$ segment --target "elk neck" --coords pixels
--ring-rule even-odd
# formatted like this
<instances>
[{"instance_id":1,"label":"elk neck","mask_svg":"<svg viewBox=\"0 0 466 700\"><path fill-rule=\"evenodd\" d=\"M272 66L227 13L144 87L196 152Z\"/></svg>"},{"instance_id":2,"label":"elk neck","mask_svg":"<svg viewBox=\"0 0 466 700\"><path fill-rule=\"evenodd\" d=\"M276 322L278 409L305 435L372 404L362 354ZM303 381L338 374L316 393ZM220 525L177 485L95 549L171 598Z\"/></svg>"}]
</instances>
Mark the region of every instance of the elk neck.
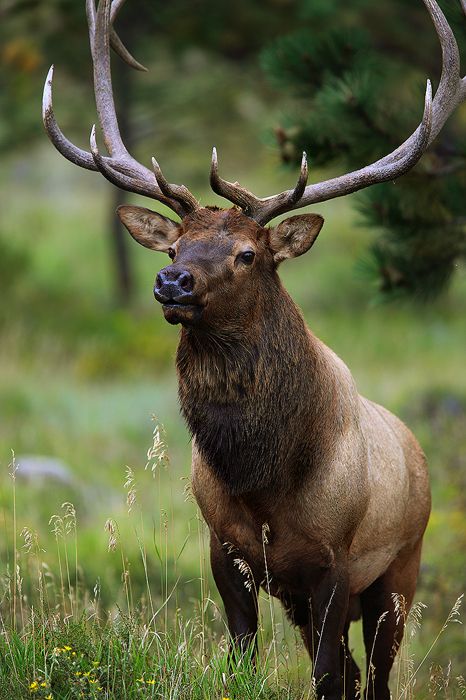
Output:
<instances>
[{"instance_id":1,"label":"elk neck","mask_svg":"<svg viewBox=\"0 0 466 700\"><path fill-rule=\"evenodd\" d=\"M285 491L298 487L313 468L322 463L322 456L334 440L334 431L344 429L344 398L340 389L341 371L336 356L308 330L300 311L275 275L267 287L259 296L248 320L218 332L213 329L182 329L177 355L177 365L181 409L202 456L232 494L239 495L266 489Z\"/></svg>"}]
</instances>

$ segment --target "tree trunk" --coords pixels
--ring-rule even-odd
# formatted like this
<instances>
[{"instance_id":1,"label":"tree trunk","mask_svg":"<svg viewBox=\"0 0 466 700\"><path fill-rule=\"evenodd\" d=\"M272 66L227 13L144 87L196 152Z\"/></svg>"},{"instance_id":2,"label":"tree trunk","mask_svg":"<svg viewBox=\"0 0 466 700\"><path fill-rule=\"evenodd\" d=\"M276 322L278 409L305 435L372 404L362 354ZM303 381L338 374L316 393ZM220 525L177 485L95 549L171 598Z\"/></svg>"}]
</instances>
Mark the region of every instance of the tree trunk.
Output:
<instances>
[{"instance_id":1,"label":"tree trunk","mask_svg":"<svg viewBox=\"0 0 466 700\"><path fill-rule=\"evenodd\" d=\"M132 267L128 247L127 232L120 222L115 212L117 207L126 202L127 198L127 193L114 187L112 192L110 218L110 230L112 253L114 261L116 295L119 305L127 305L131 300L133 293L133 280Z\"/></svg>"}]
</instances>

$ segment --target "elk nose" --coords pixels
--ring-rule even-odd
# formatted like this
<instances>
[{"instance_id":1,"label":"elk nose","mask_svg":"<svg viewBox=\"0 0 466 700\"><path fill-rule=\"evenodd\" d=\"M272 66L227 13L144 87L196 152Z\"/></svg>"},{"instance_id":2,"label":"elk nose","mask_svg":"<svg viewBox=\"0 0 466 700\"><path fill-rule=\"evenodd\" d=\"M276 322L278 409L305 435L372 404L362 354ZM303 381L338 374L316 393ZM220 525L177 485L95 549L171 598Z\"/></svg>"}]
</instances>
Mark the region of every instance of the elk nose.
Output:
<instances>
[{"instance_id":1,"label":"elk nose","mask_svg":"<svg viewBox=\"0 0 466 700\"><path fill-rule=\"evenodd\" d=\"M154 295L157 300L162 303L188 303L192 298L192 293L194 286L194 280L192 275L188 270L181 268L176 269L173 265L161 270L157 275L154 290Z\"/></svg>"},{"instance_id":2,"label":"elk nose","mask_svg":"<svg viewBox=\"0 0 466 700\"><path fill-rule=\"evenodd\" d=\"M182 270L177 279L178 285L186 292L191 292L193 288L193 278L191 274L187 270Z\"/></svg>"}]
</instances>

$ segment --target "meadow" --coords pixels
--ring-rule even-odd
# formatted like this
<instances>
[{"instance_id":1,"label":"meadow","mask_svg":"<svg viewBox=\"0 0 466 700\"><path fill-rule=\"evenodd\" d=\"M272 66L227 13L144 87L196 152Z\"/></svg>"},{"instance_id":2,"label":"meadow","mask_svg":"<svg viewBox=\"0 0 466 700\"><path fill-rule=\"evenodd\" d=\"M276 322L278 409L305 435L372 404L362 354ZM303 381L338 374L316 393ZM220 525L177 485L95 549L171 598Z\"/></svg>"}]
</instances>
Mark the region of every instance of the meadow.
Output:
<instances>
[{"instance_id":1,"label":"meadow","mask_svg":"<svg viewBox=\"0 0 466 700\"><path fill-rule=\"evenodd\" d=\"M189 489L190 441L178 411L174 359L179 330L166 324L152 296L153 277L166 260L131 243L131 252L136 271L137 293L129 308L115 304L105 231L110 189L93 174L77 172L46 146L6 162L1 178L2 204L0 335L0 612L0 698L175 698L312 698L309 661L279 608L262 595L259 669L254 673L247 659L238 659L235 674L228 665L226 632L221 605L209 572L206 534ZM348 198L319 206L327 222L311 254L283 265L282 277L313 331L347 362L362 393L400 415L414 431L428 456L432 480L433 511L426 537L417 599L428 607L416 607L393 679L394 698L460 697L466 693L466 641L459 598L466 589L466 273L458 268L449 294L431 304L378 304L368 271L367 247L376 232L362 229ZM267 151L259 160L245 158L235 177L260 193L286 187L291 173L277 169L273 154ZM60 460L63 478L22 474L21 464L35 455ZM361 629L357 624L351 639L357 658L362 659ZM202 202L220 202L206 190L199 192Z\"/></svg>"}]
</instances>

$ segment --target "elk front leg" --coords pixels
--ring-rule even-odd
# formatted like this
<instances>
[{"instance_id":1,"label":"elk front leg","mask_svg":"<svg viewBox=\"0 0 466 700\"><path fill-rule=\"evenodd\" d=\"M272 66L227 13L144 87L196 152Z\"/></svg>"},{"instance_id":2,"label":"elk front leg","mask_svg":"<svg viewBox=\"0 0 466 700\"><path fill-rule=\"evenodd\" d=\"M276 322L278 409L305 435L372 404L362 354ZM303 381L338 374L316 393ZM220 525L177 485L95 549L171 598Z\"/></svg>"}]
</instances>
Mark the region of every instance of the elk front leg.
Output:
<instances>
[{"instance_id":1,"label":"elk front leg","mask_svg":"<svg viewBox=\"0 0 466 700\"><path fill-rule=\"evenodd\" d=\"M317 696L326 700L341 700L343 692L343 681L341 669L341 641L344 634L349 602L349 586L347 570L343 567L329 569L320 579L318 585L312 588L310 596L310 619L308 624L302 628L303 638L313 663L313 675L317 689Z\"/></svg>"},{"instance_id":2,"label":"elk front leg","mask_svg":"<svg viewBox=\"0 0 466 700\"><path fill-rule=\"evenodd\" d=\"M229 553L221 544L215 534L211 533L210 544L211 565L214 579L222 599L227 617L230 636L235 647L242 655L253 645L252 655L255 656L257 645L258 610L257 605L257 585L251 570L243 572L234 563L235 553Z\"/></svg>"}]
</instances>

